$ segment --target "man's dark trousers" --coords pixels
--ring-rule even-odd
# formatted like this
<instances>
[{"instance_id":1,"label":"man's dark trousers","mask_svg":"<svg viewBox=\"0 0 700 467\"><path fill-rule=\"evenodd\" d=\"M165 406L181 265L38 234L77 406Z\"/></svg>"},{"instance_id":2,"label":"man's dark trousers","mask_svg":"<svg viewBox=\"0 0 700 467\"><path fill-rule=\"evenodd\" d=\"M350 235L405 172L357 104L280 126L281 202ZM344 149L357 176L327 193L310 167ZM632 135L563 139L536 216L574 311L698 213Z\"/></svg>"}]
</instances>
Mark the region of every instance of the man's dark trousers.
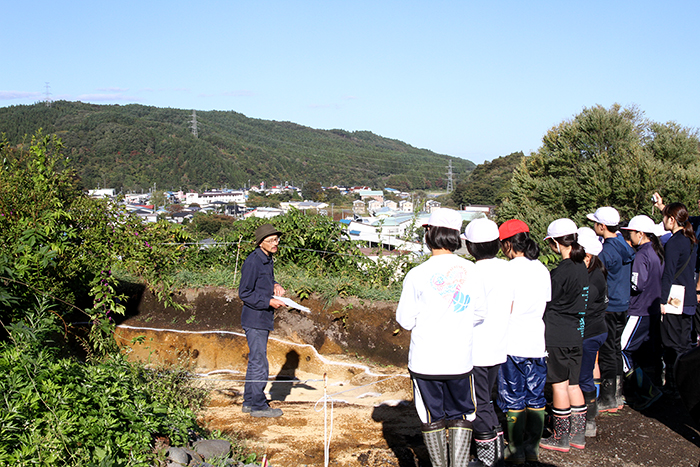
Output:
<instances>
[{"instance_id":1,"label":"man's dark trousers","mask_svg":"<svg viewBox=\"0 0 700 467\"><path fill-rule=\"evenodd\" d=\"M244 328L249 349L243 405L250 406L253 411L264 410L268 407L267 401L264 391L269 375L269 365L267 357L267 346L269 331L261 329Z\"/></svg>"}]
</instances>

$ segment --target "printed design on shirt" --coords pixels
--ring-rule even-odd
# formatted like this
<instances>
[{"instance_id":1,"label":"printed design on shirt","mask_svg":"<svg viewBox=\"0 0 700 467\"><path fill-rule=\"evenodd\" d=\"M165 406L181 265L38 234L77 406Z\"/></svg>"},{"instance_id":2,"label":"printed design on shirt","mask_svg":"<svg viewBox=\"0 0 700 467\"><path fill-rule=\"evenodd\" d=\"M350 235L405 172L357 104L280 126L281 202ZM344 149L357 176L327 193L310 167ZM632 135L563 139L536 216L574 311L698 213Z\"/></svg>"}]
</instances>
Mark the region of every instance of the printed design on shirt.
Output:
<instances>
[{"instance_id":1,"label":"printed design on shirt","mask_svg":"<svg viewBox=\"0 0 700 467\"><path fill-rule=\"evenodd\" d=\"M580 332L582 338L585 332L585 313L587 312L583 311L578 312L579 318L579 324L578 329ZM584 310L588 309L589 291L589 286L583 287L582 296L584 299L584 303L585 305Z\"/></svg>"},{"instance_id":2,"label":"printed design on shirt","mask_svg":"<svg viewBox=\"0 0 700 467\"><path fill-rule=\"evenodd\" d=\"M459 313L467 309L470 302L470 296L461 291L461 287L465 282L467 276L467 272L462 266L453 266L445 273L436 273L431 278L431 286L436 290L443 300L448 301L452 307L454 313Z\"/></svg>"},{"instance_id":3,"label":"printed design on shirt","mask_svg":"<svg viewBox=\"0 0 700 467\"><path fill-rule=\"evenodd\" d=\"M639 292L638 285L639 273L637 272L632 272L631 279L632 286L632 290L635 292Z\"/></svg>"}]
</instances>

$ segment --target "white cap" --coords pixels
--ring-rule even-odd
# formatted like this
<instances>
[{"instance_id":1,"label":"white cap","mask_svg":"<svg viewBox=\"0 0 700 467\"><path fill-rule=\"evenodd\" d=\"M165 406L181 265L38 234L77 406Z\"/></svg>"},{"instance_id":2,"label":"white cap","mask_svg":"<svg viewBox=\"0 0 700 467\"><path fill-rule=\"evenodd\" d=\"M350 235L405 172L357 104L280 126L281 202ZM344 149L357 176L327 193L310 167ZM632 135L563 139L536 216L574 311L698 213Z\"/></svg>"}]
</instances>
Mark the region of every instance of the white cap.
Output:
<instances>
[{"instance_id":1,"label":"white cap","mask_svg":"<svg viewBox=\"0 0 700 467\"><path fill-rule=\"evenodd\" d=\"M658 231L658 227L651 218L645 215L639 215L632 218L629 223L627 227L622 227L622 229L635 231L647 233L655 233Z\"/></svg>"},{"instance_id":2,"label":"white cap","mask_svg":"<svg viewBox=\"0 0 700 467\"><path fill-rule=\"evenodd\" d=\"M654 233L659 238L668 233L670 232L668 231L667 231L663 222L658 223L660 224L656 224Z\"/></svg>"},{"instance_id":3,"label":"white cap","mask_svg":"<svg viewBox=\"0 0 700 467\"><path fill-rule=\"evenodd\" d=\"M585 227L582 227L578 228L577 232L579 236L579 238L582 236L587 236L592 237L598 240L598 236L592 228L584 226Z\"/></svg>"},{"instance_id":4,"label":"white cap","mask_svg":"<svg viewBox=\"0 0 700 467\"><path fill-rule=\"evenodd\" d=\"M466 226L464 234L466 240L472 243L481 243L490 242L499 238L499 231L496 223L486 218L479 218L473 220Z\"/></svg>"},{"instance_id":5,"label":"white cap","mask_svg":"<svg viewBox=\"0 0 700 467\"><path fill-rule=\"evenodd\" d=\"M422 226L425 227L429 225L435 227L443 227L459 231L461 231L462 221L462 216L457 211L447 208L438 208L432 212L428 221L428 222Z\"/></svg>"},{"instance_id":6,"label":"white cap","mask_svg":"<svg viewBox=\"0 0 700 467\"><path fill-rule=\"evenodd\" d=\"M618 212L615 208L608 206L604 207L600 207L594 213L586 215L589 220L608 226L617 226L620 221L620 217Z\"/></svg>"},{"instance_id":7,"label":"white cap","mask_svg":"<svg viewBox=\"0 0 700 467\"><path fill-rule=\"evenodd\" d=\"M599 255L602 250L603 246L594 231L588 227L582 227L578 229L578 242L584 249L587 254L590 254L595 256Z\"/></svg>"},{"instance_id":8,"label":"white cap","mask_svg":"<svg viewBox=\"0 0 700 467\"><path fill-rule=\"evenodd\" d=\"M562 237L563 236L577 233L577 227L575 223L570 219L566 218L562 218L554 221L549 224L547 231L547 235L545 239Z\"/></svg>"}]
</instances>

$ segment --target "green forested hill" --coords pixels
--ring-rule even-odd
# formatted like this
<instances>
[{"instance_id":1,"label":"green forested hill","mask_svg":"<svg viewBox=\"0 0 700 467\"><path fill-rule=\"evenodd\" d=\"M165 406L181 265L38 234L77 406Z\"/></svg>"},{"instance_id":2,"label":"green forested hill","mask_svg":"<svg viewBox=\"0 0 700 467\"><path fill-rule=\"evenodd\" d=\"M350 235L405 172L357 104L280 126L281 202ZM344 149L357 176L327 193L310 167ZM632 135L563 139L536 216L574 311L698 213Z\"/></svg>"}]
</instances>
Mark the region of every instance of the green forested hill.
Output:
<instances>
[{"instance_id":1,"label":"green forested hill","mask_svg":"<svg viewBox=\"0 0 700 467\"><path fill-rule=\"evenodd\" d=\"M477 166L463 179L459 181L451 195L457 205L499 205L503 198L510 192L510 181L516 168L525 155L520 151L482 163Z\"/></svg>"},{"instance_id":2,"label":"green forested hill","mask_svg":"<svg viewBox=\"0 0 700 467\"><path fill-rule=\"evenodd\" d=\"M404 190L445 187L448 161L452 161L454 177L461 178L475 167L470 161L415 148L400 141L384 138L367 131L317 130L292 123L253 119L232 111L197 111L198 139L191 132L192 110L150 107L141 105L97 105L57 100L50 108L41 103L0 108L0 132L5 134L11 145L28 140L40 127L45 134L55 133L63 139L66 154L72 158L86 188L109 187L119 190L146 190L156 184L158 189L238 188L265 181L269 186L287 181L299 186L307 182L317 182L326 185L368 185L375 188L391 187Z\"/></svg>"}]
</instances>

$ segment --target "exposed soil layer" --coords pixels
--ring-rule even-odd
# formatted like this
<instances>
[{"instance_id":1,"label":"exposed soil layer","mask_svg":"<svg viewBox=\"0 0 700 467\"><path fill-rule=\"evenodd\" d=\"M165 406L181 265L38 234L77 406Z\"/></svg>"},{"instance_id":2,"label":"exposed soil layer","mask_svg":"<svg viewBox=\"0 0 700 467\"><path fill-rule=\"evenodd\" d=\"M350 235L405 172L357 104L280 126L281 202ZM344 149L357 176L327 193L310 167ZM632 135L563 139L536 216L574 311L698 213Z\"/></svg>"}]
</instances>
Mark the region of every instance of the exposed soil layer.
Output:
<instances>
[{"instance_id":1,"label":"exposed soil layer","mask_svg":"<svg viewBox=\"0 0 700 467\"><path fill-rule=\"evenodd\" d=\"M271 405L283 409L284 415L277 419L257 419L241 412L242 390L248 349L240 325L241 304L234 290L220 288L183 291L176 299L192 307L183 311L163 307L149 294L133 294L129 316L117 330L117 337L132 348L132 358L190 364L201 376L197 383L211 389L211 402L200 418L207 427L241 435L255 451L266 453L274 466L324 465L324 430L333 429L328 455L329 464L336 466L429 466L430 462L419 429L419 421L412 403L410 382L405 371L409 334L399 330L394 318L395 303L378 304L347 300L325 307L317 298L302 302L312 310L311 314L287 310L278 311L268 350L273 382L267 387ZM615 414L603 414L598 417L598 437L587 439L586 450L566 453L542 452L540 466L700 466L700 433L681 402L664 397L648 410L640 413L627 407ZM324 392L336 402L323 407Z\"/></svg>"},{"instance_id":2,"label":"exposed soil layer","mask_svg":"<svg viewBox=\"0 0 700 467\"><path fill-rule=\"evenodd\" d=\"M368 302L353 298L336 300L333 304L327 305L321 300L313 296L304 300L294 297L290 298L311 309L310 313L284 308L276 312L274 336L313 346L324 355L340 354L357 356L370 359L376 363L385 365L406 366L410 333L400 329L394 318L395 302ZM196 331L218 330L243 332L240 324L242 304L235 290L222 288L185 289L175 296L175 302L187 305L186 311L164 306L150 293L131 288L128 304L127 321L141 326Z\"/></svg>"}]
</instances>

